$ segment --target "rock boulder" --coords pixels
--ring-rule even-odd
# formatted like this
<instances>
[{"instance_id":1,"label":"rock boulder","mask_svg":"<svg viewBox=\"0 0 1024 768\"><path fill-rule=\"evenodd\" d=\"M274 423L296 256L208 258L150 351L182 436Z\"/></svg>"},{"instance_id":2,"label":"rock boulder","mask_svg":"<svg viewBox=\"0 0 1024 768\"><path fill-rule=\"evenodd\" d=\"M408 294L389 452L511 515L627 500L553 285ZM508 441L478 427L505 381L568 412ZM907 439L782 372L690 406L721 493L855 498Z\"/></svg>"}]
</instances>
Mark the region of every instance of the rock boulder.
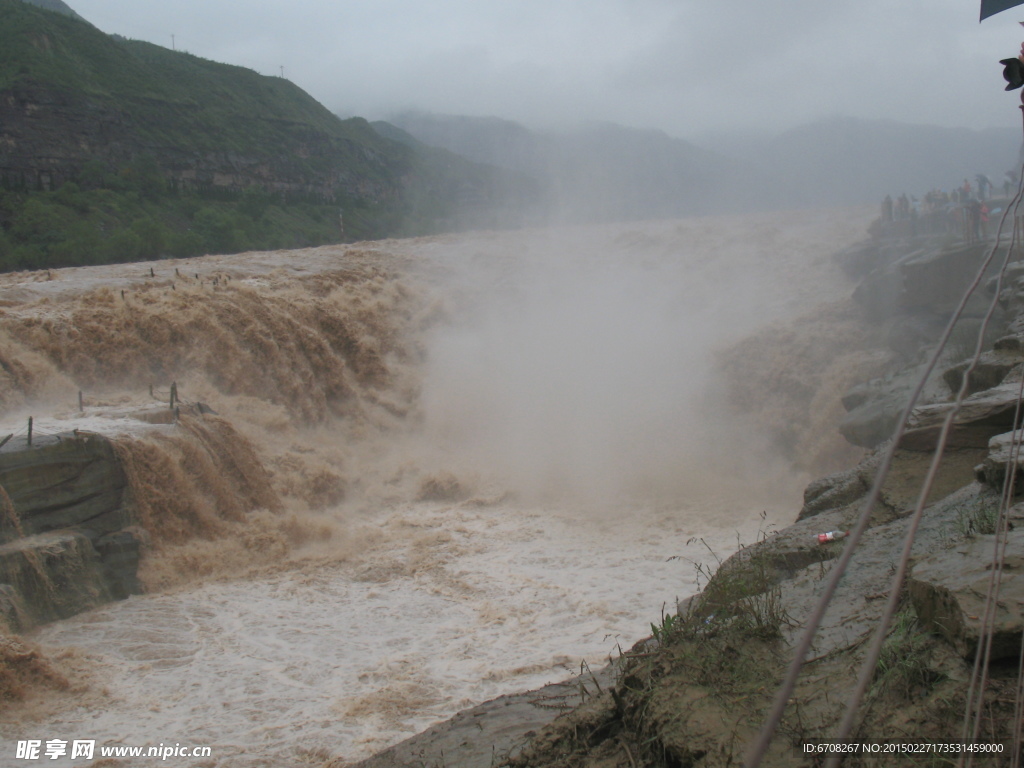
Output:
<instances>
[{"instance_id":1,"label":"rock boulder","mask_svg":"<svg viewBox=\"0 0 1024 768\"><path fill-rule=\"evenodd\" d=\"M942 636L965 658L973 658L983 637L982 623L991 574L995 535L973 536L954 548L935 552L923 558L914 565L909 585L911 600L919 619L926 627ZM1024 529L1009 532L994 625L992 652L992 660L1019 657L1024 626Z\"/></svg>"},{"instance_id":2,"label":"rock boulder","mask_svg":"<svg viewBox=\"0 0 1024 768\"><path fill-rule=\"evenodd\" d=\"M10 605L4 612L9 623L13 617L17 624L13 629L24 629L31 625L65 618L111 599L98 554L85 534L68 530L31 535L0 546L0 583L11 588L3 591Z\"/></svg>"},{"instance_id":3,"label":"rock boulder","mask_svg":"<svg viewBox=\"0 0 1024 768\"><path fill-rule=\"evenodd\" d=\"M1014 416L1021 387L1020 382L1009 382L973 395L964 400L959 412L954 419L947 446L957 448L987 448L990 438L1015 428ZM915 408L908 420L908 428L899 446L910 450L929 451L935 447L943 424L954 404L947 402L919 406Z\"/></svg>"},{"instance_id":4,"label":"rock boulder","mask_svg":"<svg viewBox=\"0 0 1024 768\"><path fill-rule=\"evenodd\" d=\"M983 353L980 357L969 377L967 394L971 395L1000 385L1010 372L1022 362L1021 352L1003 348L991 350ZM962 385L963 376L970 364L970 360L965 360L943 371L943 378L952 393L957 393Z\"/></svg>"},{"instance_id":5,"label":"rock boulder","mask_svg":"<svg viewBox=\"0 0 1024 768\"><path fill-rule=\"evenodd\" d=\"M0 485L6 492L14 508L18 525L0 515L0 543L9 542L19 537L72 527L85 527L98 536L116 531L130 524L130 515L123 501L127 480L109 441L98 434L69 432L54 436L37 436L30 447L24 437L11 440L0 449Z\"/></svg>"}]
</instances>

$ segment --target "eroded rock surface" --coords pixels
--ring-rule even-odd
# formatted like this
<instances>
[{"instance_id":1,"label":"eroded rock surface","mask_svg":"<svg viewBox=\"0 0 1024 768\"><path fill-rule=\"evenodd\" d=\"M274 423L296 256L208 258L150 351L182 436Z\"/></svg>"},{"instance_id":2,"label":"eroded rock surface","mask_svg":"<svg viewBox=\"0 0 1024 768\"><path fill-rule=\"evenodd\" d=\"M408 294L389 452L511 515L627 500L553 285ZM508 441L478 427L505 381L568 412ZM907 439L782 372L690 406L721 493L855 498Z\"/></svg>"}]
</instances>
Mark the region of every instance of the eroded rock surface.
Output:
<instances>
[{"instance_id":1,"label":"eroded rock surface","mask_svg":"<svg viewBox=\"0 0 1024 768\"><path fill-rule=\"evenodd\" d=\"M96 537L122 529L131 522L123 499L127 480L109 441L101 435L69 432L54 436L36 436L30 447L24 437L10 440L0 451L0 482L16 512L17 522L0 517L0 542L9 542L16 538L71 527L88 528Z\"/></svg>"},{"instance_id":2,"label":"eroded rock surface","mask_svg":"<svg viewBox=\"0 0 1024 768\"><path fill-rule=\"evenodd\" d=\"M4 587L2 613L7 625L16 630L67 617L115 598L123 598L141 591L136 576L140 553L141 534L128 529L132 521L126 498L127 479L109 440L99 434L70 432L57 435L36 435L30 445L25 437L9 440L0 451L0 486L6 494L0 519L0 583Z\"/></svg>"},{"instance_id":3,"label":"eroded rock surface","mask_svg":"<svg viewBox=\"0 0 1024 768\"><path fill-rule=\"evenodd\" d=\"M988 485L1001 490L1007 475L1013 466L1015 476L1015 481L1018 493L1023 489L1020 484L1022 468L1024 464L1021 442L1024 437L1024 431L1019 430L1009 432L997 435L989 440L988 453L976 469L978 480Z\"/></svg>"},{"instance_id":4,"label":"eroded rock surface","mask_svg":"<svg viewBox=\"0 0 1024 768\"><path fill-rule=\"evenodd\" d=\"M946 445L955 448L987 448L991 438L1015 428L1014 420L1021 386L1019 382L1009 382L975 394L965 399L953 420ZM908 427L900 443L901 448L920 451L930 451L936 446L944 423L953 406L952 401L919 406L912 412L908 421Z\"/></svg>"},{"instance_id":5,"label":"eroded rock surface","mask_svg":"<svg viewBox=\"0 0 1024 768\"><path fill-rule=\"evenodd\" d=\"M577 704L599 696L613 686L616 672L612 664L602 669L532 691L500 697L459 713L452 718L354 765L350 768L405 768L409 766L442 764L454 768L491 768L501 761L515 754L546 725L560 715L569 711ZM348 768L348 764L336 766L332 763L324 768Z\"/></svg>"},{"instance_id":6,"label":"eroded rock surface","mask_svg":"<svg viewBox=\"0 0 1024 768\"><path fill-rule=\"evenodd\" d=\"M941 635L965 658L973 658L987 632L983 631L986 597L998 582L998 598L995 604L995 616L991 619L992 633L992 659L1017 658L1021 651L1021 638L1024 631L1024 530L1009 531L1005 541L1005 551L997 547L996 535L979 535L964 541L952 548L928 555L915 564L909 588L915 612L928 629ZM1002 570L993 565L997 558L997 552L1001 554Z\"/></svg>"},{"instance_id":7,"label":"eroded rock surface","mask_svg":"<svg viewBox=\"0 0 1024 768\"><path fill-rule=\"evenodd\" d=\"M12 606L5 612L17 622L16 630L28 625L65 618L110 600L111 596L99 555L88 538L83 533L71 530L37 533L0 546L0 582L11 588L6 594Z\"/></svg>"},{"instance_id":8,"label":"eroded rock surface","mask_svg":"<svg viewBox=\"0 0 1024 768\"><path fill-rule=\"evenodd\" d=\"M0 450L0 618L15 631L69 616L111 600L142 592L138 574L140 559L153 536L174 539L218 531L221 519L238 519L253 508L279 510L280 503L271 487L268 474L248 443L225 421L212 416L202 403L175 408L142 408L135 424L154 425L160 436L152 441L114 438L93 432L71 431L53 435L36 435L30 445L25 437L8 440ZM214 476L229 484L231 492L219 496L201 486ZM210 518L195 515L195 507L209 504Z\"/></svg>"},{"instance_id":9,"label":"eroded rock surface","mask_svg":"<svg viewBox=\"0 0 1024 768\"><path fill-rule=\"evenodd\" d=\"M1005 347L984 352L975 364L968 378L967 396L998 386L1023 360L1019 350L1009 349ZM962 384L964 374L970 366L970 360L965 360L945 370L943 378L952 393L958 392Z\"/></svg>"}]
</instances>

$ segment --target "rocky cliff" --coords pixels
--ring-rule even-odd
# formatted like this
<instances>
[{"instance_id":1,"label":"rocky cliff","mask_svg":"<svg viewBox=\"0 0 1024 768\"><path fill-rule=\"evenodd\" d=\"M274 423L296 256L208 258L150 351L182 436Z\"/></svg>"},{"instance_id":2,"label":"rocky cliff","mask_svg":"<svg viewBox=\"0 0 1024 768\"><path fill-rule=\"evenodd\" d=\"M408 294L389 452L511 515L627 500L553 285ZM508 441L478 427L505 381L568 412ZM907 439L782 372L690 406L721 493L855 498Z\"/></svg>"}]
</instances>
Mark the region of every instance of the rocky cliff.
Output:
<instances>
[{"instance_id":1,"label":"rocky cliff","mask_svg":"<svg viewBox=\"0 0 1024 768\"><path fill-rule=\"evenodd\" d=\"M2 614L9 626L20 630L39 622L63 618L109 600L139 591L135 578L139 554L139 537L130 529L131 515L125 503L126 480L109 440L99 435L69 433L51 436L37 436L30 445L26 437L10 440L0 451L0 499L5 513L0 522L0 586Z\"/></svg>"},{"instance_id":2,"label":"rocky cliff","mask_svg":"<svg viewBox=\"0 0 1024 768\"><path fill-rule=\"evenodd\" d=\"M84 21L16 0L0 0L0 268L34 268L265 248L436 231L461 227L516 224L522 211L535 207L536 185L528 179L439 150L383 137L361 118L341 120L290 81L146 43L109 36ZM195 241L211 226L224 230L229 236ZM135 242L141 231L144 248L116 242L119 236ZM292 211L267 211L269 205L293 207Z\"/></svg>"},{"instance_id":3,"label":"rocky cliff","mask_svg":"<svg viewBox=\"0 0 1024 768\"><path fill-rule=\"evenodd\" d=\"M398 196L403 176L411 171L412 151L381 138L360 118L342 122L291 82L137 41L119 41L79 20L31 7L18 0L1 0L5 54L0 63L0 175L8 188L52 189L69 180L78 180L88 160L118 169L143 154L154 159L167 180L184 189L224 188L240 190L248 186L333 200L338 195L378 202Z\"/></svg>"},{"instance_id":4,"label":"rocky cliff","mask_svg":"<svg viewBox=\"0 0 1024 768\"><path fill-rule=\"evenodd\" d=\"M192 488L182 487L163 466L151 467L152 449L130 438L75 430L66 433L11 438L0 447L0 620L18 632L40 623L65 618L100 604L142 592L138 574L140 559L154 533L165 539L172 530L183 528L196 535L204 533L201 525L182 519L174 504L166 503L153 510L153 498L170 482L173 493L198 499ZM156 421L159 440L188 447L193 473L214 472L235 482L234 501L246 511L259 507L276 508L277 502L261 464L250 457L249 467L239 467L239 456L251 450L226 422L210 417L204 406L179 406L177 410L152 409L134 414L141 425ZM224 439L233 443L231 450L219 450ZM233 514L221 505L216 509L219 516Z\"/></svg>"}]
</instances>

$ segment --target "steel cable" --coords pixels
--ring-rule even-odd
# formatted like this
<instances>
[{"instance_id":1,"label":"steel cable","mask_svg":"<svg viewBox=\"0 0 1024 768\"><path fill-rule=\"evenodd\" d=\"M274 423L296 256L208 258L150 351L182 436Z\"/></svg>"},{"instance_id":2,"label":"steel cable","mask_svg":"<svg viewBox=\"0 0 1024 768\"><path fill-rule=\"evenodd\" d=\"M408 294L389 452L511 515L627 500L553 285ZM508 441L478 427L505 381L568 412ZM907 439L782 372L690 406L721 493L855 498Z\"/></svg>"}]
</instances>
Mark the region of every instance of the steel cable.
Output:
<instances>
[{"instance_id":1,"label":"steel cable","mask_svg":"<svg viewBox=\"0 0 1024 768\"><path fill-rule=\"evenodd\" d=\"M975 655L963 720L962 737L964 741L976 742L980 734L984 696L987 683L997 609L1008 540L1008 513L1014 493L1021 434L1019 427L1022 403L1024 396L1024 375L1016 399L1010 448L997 517L992 559L984 607L979 627L979 647L975 649ZM1020 205L1019 199L1014 209L1015 213L1011 252L1020 235L1019 220L1016 215ZM973 754L962 754L957 762L959 766L967 767L973 765ZM1015 698L1015 711L1022 708L1018 682L1018 692ZM1022 168L1020 189L1024 190L1024 168ZM1019 744L1014 751L1019 756ZM1020 727L1015 726L1015 735ZM972 729L972 708L974 712Z\"/></svg>"},{"instance_id":2,"label":"steel cable","mask_svg":"<svg viewBox=\"0 0 1024 768\"><path fill-rule=\"evenodd\" d=\"M807 625L795 650L794 656L775 698L772 708L746 758L745 765L751 768L759 766L779 725L800 673L807 653L829 605L870 520L871 513L881 494L881 488L890 470L896 449L906 431L907 421L921 394L927 381L934 370L957 322L961 317L968 301L976 290L991 264L999 245L999 240L1010 206L1008 206L1002 217L995 244L987 253L972 282L963 294L928 363L899 418L898 426L878 470L868 497L841 555L834 566L822 595L808 618ZM947 427L959 406L956 406L944 424L943 432L948 433ZM1018 204L1022 193L1020 188L1012 204Z\"/></svg>"},{"instance_id":3,"label":"steel cable","mask_svg":"<svg viewBox=\"0 0 1024 768\"><path fill-rule=\"evenodd\" d=\"M969 387L970 376L975 369L984 345L984 335L998 302L1001 284L1012 250L1008 248L1007 255L997 280L995 295L981 324L973 356L962 376L961 383L952 407L945 418L930 465L904 538L904 542L896 572L891 583L889 593L880 621L859 672L856 685L850 697L835 738L839 740L849 737L863 697L876 671L879 657L892 620L902 598L902 589L909 567L913 546L926 504L934 483L954 421L959 412ZM1000 236L999 232L986 263L990 262L999 247ZM826 763L826 768L835 768L839 762L839 756L832 756ZM1000 224L1000 233L1009 210L1008 206ZM936 352L943 352L944 342Z\"/></svg>"}]
</instances>

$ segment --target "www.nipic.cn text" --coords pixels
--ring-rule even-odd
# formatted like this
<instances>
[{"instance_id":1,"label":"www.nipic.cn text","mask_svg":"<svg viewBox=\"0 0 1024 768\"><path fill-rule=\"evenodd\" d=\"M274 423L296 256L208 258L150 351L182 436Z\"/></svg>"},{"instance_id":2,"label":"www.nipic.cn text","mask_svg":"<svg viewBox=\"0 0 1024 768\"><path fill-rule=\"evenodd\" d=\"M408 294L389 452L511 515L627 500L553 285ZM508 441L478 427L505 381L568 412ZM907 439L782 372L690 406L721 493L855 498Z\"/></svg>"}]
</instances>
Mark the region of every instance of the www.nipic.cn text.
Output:
<instances>
[{"instance_id":1,"label":"www.nipic.cn text","mask_svg":"<svg viewBox=\"0 0 1024 768\"><path fill-rule=\"evenodd\" d=\"M166 760L170 758L195 757L212 757L212 747L182 746L179 742L172 745L161 743L156 746L131 746L119 745L113 746L101 745L97 747L95 740L30 739L17 741L15 758L21 760L56 760L63 757L78 759L145 757Z\"/></svg>"}]
</instances>

